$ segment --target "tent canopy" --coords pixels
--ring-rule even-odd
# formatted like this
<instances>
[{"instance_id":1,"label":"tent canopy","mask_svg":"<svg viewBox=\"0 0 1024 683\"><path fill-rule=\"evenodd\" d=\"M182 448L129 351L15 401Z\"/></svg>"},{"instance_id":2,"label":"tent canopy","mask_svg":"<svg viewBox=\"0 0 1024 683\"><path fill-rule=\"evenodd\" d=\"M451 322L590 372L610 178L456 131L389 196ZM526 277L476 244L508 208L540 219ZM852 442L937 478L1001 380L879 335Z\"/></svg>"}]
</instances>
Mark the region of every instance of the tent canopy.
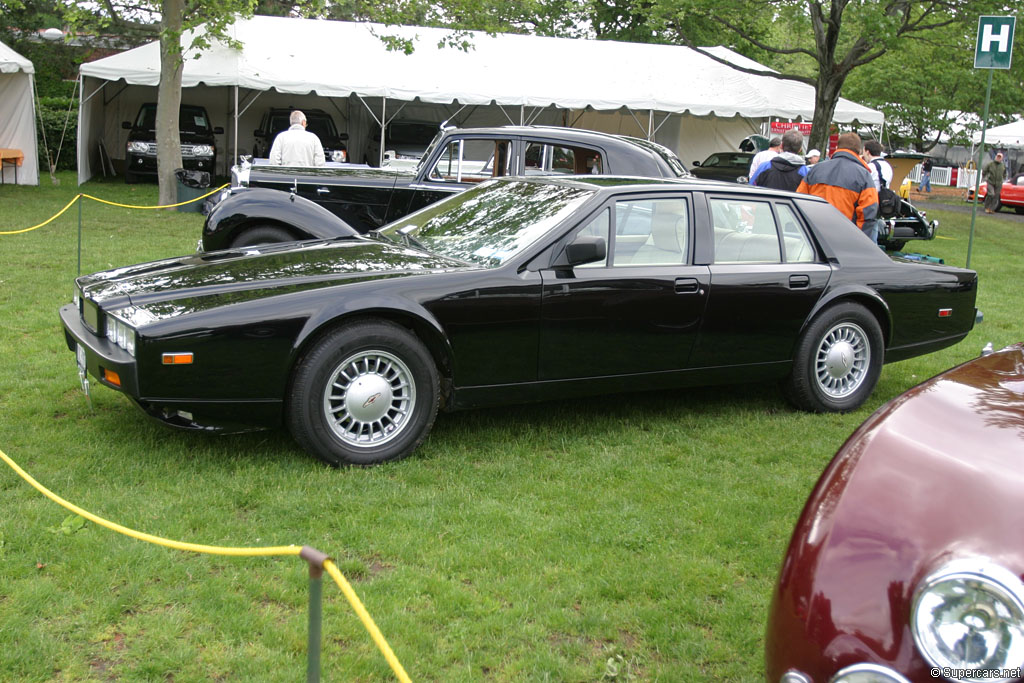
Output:
<instances>
[{"instance_id":1,"label":"tent canopy","mask_svg":"<svg viewBox=\"0 0 1024 683\"><path fill-rule=\"evenodd\" d=\"M17 183L27 185L38 185L38 158L36 142L36 130L33 94L33 80L34 68L32 63L0 41L0 148L19 150L24 157L17 171ZM15 176L14 169L5 165L3 182L13 182Z\"/></svg>"},{"instance_id":2,"label":"tent canopy","mask_svg":"<svg viewBox=\"0 0 1024 683\"><path fill-rule=\"evenodd\" d=\"M985 138L986 144L990 146L1003 147L1024 148L1024 119L1000 126L991 128L986 131ZM980 131L974 134L973 139L976 144L980 143L981 139Z\"/></svg>"},{"instance_id":3,"label":"tent canopy","mask_svg":"<svg viewBox=\"0 0 1024 683\"><path fill-rule=\"evenodd\" d=\"M685 47L677 46L471 32L469 50L440 46L454 35L445 29L260 16L239 20L228 30L244 46L237 52L218 42L194 59L187 55L182 80L183 87L225 85L295 94L315 93L327 97L380 97L436 103L487 104L574 109L616 110L621 108L724 117L770 117L811 119L815 93L810 85L740 72ZM159 46L156 42L81 66L82 75L112 81L123 79L129 84L156 85L159 80ZM882 113L842 99L833 118L840 122L883 123ZM387 49L380 36L393 36L412 41L415 49L412 55ZM720 56L768 71L724 48L716 48Z\"/></svg>"}]
</instances>

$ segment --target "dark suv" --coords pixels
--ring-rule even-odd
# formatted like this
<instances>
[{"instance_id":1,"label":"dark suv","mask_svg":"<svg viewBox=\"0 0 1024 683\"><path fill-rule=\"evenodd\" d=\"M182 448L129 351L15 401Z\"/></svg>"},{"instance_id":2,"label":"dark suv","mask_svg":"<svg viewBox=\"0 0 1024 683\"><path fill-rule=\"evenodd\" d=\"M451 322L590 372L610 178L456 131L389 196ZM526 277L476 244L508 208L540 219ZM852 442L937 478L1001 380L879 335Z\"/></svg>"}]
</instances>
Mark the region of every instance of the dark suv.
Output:
<instances>
[{"instance_id":1,"label":"dark suv","mask_svg":"<svg viewBox=\"0 0 1024 683\"><path fill-rule=\"evenodd\" d=\"M339 133L330 115L320 109L301 109L307 120L307 130L317 135L324 150L326 161L347 162L347 133ZM289 118L294 108L271 108L264 114L259 128L254 131L255 141L253 151L254 158L267 158L275 137L290 126Z\"/></svg>"},{"instance_id":2,"label":"dark suv","mask_svg":"<svg viewBox=\"0 0 1024 683\"><path fill-rule=\"evenodd\" d=\"M204 107L182 104L179 110L179 129L183 168L215 173L216 153L215 136L224 132L222 127L211 127L209 117ZM156 103L142 104L134 123L126 121L122 123L122 128L130 130L126 146L125 167L125 179L127 183L134 183L146 179L155 179L157 172L157 147L155 131Z\"/></svg>"}]
</instances>

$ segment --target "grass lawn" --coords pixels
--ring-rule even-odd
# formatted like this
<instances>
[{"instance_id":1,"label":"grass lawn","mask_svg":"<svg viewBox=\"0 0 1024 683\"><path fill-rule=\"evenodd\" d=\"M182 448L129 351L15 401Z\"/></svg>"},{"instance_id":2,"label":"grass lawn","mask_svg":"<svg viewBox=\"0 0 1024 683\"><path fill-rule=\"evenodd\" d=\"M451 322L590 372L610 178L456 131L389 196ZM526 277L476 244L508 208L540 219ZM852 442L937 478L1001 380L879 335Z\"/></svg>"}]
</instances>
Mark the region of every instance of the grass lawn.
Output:
<instances>
[{"instance_id":1,"label":"grass lawn","mask_svg":"<svg viewBox=\"0 0 1024 683\"><path fill-rule=\"evenodd\" d=\"M311 544L335 557L414 681L763 680L763 628L769 596L793 524L819 473L852 430L885 401L946 368L974 357L988 340L998 347L1024 339L1020 286L1024 249L1019 224L979 214L971 263L981 274L979 305L987 318L963 343L935 354L886 366L876 391L863 409L849 415L809 415L791 409L774 385L647 393L441 415L425 445L405 461L370 469L329 469L299 449L283 431L220 437L175 432L150 420L116 392L96 386L91 410L79 388L74 358L65 345L56 310L70 299L77 266L77 207L41 230L0 238L0 448L53 491L96 514L151 534L198 543L233 546ZM201 680L296 681L305 673L308 586L306 564L294 558L248 559L185 554L136 541L92 525L63 524L67 514L0 464L0 681ZM203 219L201 214L131 210L87 202L82 205L82 273L195 251ZM391 671L337 589L325 581L323 672L325 680L387 681ZM78 192L72 174L61 174L61 186L0 187L0 231L30 227L50 217ZM940 239L914 247L960 266L966 259L969 216L930 210L940 221ZM156 187L90 182L84 192L123 203L156 204Z\"/></svg>"}]
</instances>

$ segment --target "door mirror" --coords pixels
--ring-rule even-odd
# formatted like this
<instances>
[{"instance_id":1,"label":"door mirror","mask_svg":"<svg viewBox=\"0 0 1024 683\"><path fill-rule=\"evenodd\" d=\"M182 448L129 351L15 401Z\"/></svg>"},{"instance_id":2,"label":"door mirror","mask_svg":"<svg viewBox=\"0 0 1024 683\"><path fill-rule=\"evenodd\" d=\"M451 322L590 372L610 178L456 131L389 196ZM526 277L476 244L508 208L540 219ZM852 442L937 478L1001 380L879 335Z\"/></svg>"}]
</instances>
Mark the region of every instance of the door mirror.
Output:
<instances>
[{"instance_id":1,"label":"door mirror","mask_svg":"<svg viewBox=\"0 0 1024 683\"><path fill-rule=\"evenodd\" d=\"M568 266L576 266L603 260L606 256L606 240L602 237L588 235L578 237L565 247L565 255Z\"/></svg>"},{"instance_id":2,"label":"door mirror","mask_svg":"<svg viewBox=\"0 0 1024 683\"><path fill-rule=\"evenodd\" d=\"M123 121L121 125L122 129L129 130L133 127L132 126L131 122L127 121Z\"/></svg>"},{"instance_id":3,"label":"door mirror","mask_svg":"<svg viewBox=\"0 0 1024 683\"><path fill-rule=\"evenodd\" d=\"M702 164L701 163L700 161L694 161L693 164L693 166L698 167Z\"/></svg>"},{"instance_id":4,"label":"door mirror","mask_svg":"<svg viewBox=\"0 0 1024 683\"><path fill-rule=\"evenodd\" d=\"M224 133L224 131L223 127L219 126L215 127L213 131L215 135L220 135Z\"/></svg>"}]
</instances>

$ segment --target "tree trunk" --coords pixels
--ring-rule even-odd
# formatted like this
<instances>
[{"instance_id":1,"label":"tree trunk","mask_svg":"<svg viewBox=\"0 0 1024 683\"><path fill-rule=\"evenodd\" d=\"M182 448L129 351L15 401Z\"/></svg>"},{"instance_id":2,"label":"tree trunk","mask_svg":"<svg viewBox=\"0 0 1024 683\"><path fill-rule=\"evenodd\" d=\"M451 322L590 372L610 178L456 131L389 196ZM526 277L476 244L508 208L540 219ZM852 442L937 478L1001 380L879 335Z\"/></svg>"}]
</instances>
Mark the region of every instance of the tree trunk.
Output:
<instances>
[{"instance_id":1,"label":"tree trunk","mask_svg":"<svg viewBox=\"0 0 1024 683\"><path fill-rule=\"evenodd\" d=\"M181 50L181 33L184 9L184 0L161 0L162 28L160 38L161 71L157 97L156 130L159 194L159 205L173 204L177 202L177 183L174 171L182 166L179 126L179 114L183 65Z\"/></svg>"},{"instance_id":2,"label":"tree trunk","mask_svg":"<svg viewBox=\"0 0 1024 683\"><path fill-rule=\"evenodd\" d=\"M822 153L823 158L827 155L831 124L838 101L842 85L844 79L833 74L827 74L821 73L815 89L815 104L812 122L812 129L809 141L809 147L819 149Z\"/></svg>"}]
</instances>

